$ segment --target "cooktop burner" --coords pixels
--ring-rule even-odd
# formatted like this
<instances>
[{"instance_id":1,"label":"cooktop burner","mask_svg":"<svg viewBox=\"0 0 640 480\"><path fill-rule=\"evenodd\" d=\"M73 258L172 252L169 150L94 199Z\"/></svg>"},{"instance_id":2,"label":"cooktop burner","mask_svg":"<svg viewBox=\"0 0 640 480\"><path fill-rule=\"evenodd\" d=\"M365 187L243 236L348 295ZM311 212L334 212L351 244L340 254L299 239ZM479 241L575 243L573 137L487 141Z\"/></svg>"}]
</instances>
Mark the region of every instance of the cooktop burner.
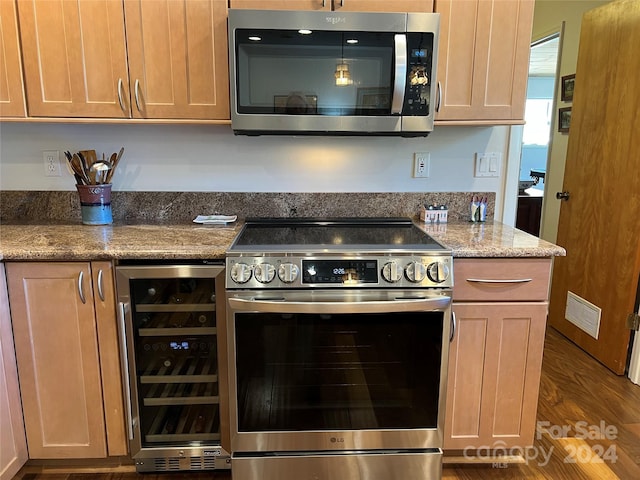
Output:
<instances>
[{"instance_id":1,"label":"cooktop burner","mask_svg":"<svg viewBox=\"0 0 640 480\"><path fill-rule=\"evenodd\" d=\"M405 251L442 251L447 250L427 234L414 225L409 218L308 218L294 219L272 218L248 219L244 228L231 247L229 251L256 252L298 252L311 253L315 251L324 252L361 252L398 250Z\"/></svg>"}]
</instances>

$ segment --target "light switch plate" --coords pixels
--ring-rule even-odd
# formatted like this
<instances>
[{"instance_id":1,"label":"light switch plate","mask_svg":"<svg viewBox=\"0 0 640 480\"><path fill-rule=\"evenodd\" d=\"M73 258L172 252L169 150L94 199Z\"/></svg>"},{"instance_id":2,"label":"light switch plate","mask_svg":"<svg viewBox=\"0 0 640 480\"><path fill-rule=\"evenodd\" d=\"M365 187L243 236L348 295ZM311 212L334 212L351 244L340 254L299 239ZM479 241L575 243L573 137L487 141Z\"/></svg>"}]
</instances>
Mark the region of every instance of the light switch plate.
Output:
<instances>
[{"instance_id":1,"label":"light switch plate","mask_svg":"<svg viewBox=\"0 0 640 480\"><path fill-rule=\"evenodd\" d=\"M475 170L474 177L499 177L501 169L501 154L498 152L491 152L483 153L477 152L475 160Z\"/></svg>"}]
</instances>

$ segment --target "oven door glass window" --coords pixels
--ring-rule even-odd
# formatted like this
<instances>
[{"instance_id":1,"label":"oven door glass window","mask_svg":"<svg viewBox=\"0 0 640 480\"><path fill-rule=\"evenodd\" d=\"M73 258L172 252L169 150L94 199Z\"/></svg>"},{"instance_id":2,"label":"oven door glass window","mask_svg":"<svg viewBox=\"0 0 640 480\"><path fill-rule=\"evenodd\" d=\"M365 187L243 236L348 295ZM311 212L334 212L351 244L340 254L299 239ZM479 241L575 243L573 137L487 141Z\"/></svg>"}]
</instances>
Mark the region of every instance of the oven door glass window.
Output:
<instances>
[{"instance_id":1,"label":"oven door glass window","mask_svg":"<svg viewBox=\"0 0 640 480\"><path fill-rule=\"evenodd\" d=\"M238 427L239 432L264 431L384 429L436 428L437 424L444 314L440 312L407 312L403 313L335 315L242 313L235 314Z\"/></svg>"},{"instance_id":2,"label":"oven door glass window","mask_svg":"<svg viewBox=\"0 0 640 480\"><path fill-rule=\"evenodd\" d=\"M394 33L315 31L301 33L297 30L250 30L238 29L236 33L237 105L238 113L251 114L336 115L390 115L393 83Z\"/></svg>"}]
</instances>

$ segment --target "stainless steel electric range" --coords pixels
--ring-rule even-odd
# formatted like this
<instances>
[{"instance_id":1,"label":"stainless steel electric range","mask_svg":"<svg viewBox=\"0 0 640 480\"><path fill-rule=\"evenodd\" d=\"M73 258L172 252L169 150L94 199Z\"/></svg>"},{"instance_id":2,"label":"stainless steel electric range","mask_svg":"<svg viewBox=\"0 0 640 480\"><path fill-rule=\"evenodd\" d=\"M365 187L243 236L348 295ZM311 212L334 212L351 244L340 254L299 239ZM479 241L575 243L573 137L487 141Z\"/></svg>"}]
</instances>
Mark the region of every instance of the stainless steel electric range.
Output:
<instances>
[{"instance_id":1,"label":"stainless steel electric range","mask_svg":"<svg viewBox=\"0 0 640 480\"><path fill-rule=\"evenodd\" d=\"M249 219L226 254L226 296L232 466L233 480L329 479L372 480L420 480L441 478L441 468L448 346L453 332L451 301L453 263L451 252L426 234L409 219L302 219Z\"/></svg>"}]
</instances>

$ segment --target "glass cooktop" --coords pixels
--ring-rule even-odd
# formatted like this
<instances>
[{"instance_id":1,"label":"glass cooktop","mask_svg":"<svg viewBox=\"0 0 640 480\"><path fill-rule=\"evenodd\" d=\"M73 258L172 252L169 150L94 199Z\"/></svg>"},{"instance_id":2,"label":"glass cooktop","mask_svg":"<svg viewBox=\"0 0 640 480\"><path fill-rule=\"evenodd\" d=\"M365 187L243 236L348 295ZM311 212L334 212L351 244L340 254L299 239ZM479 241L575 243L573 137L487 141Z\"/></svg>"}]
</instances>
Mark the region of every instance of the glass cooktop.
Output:
<instances>
[{"instance_id":1,"label":"glass cooktop","mask_svg":"<svg viewBox=\"0 0 640 480\"><path fill-rule=\"evenodd\" d=\"M305 218L295 219L273 218L261 218L257 219L249 219L231 247L229 252L256 252L260 251L297 252L329 251L340 252L393 250L412 251L446 251L447 249L421 230L408 218Z\"/></svg>"}]
</instances>

